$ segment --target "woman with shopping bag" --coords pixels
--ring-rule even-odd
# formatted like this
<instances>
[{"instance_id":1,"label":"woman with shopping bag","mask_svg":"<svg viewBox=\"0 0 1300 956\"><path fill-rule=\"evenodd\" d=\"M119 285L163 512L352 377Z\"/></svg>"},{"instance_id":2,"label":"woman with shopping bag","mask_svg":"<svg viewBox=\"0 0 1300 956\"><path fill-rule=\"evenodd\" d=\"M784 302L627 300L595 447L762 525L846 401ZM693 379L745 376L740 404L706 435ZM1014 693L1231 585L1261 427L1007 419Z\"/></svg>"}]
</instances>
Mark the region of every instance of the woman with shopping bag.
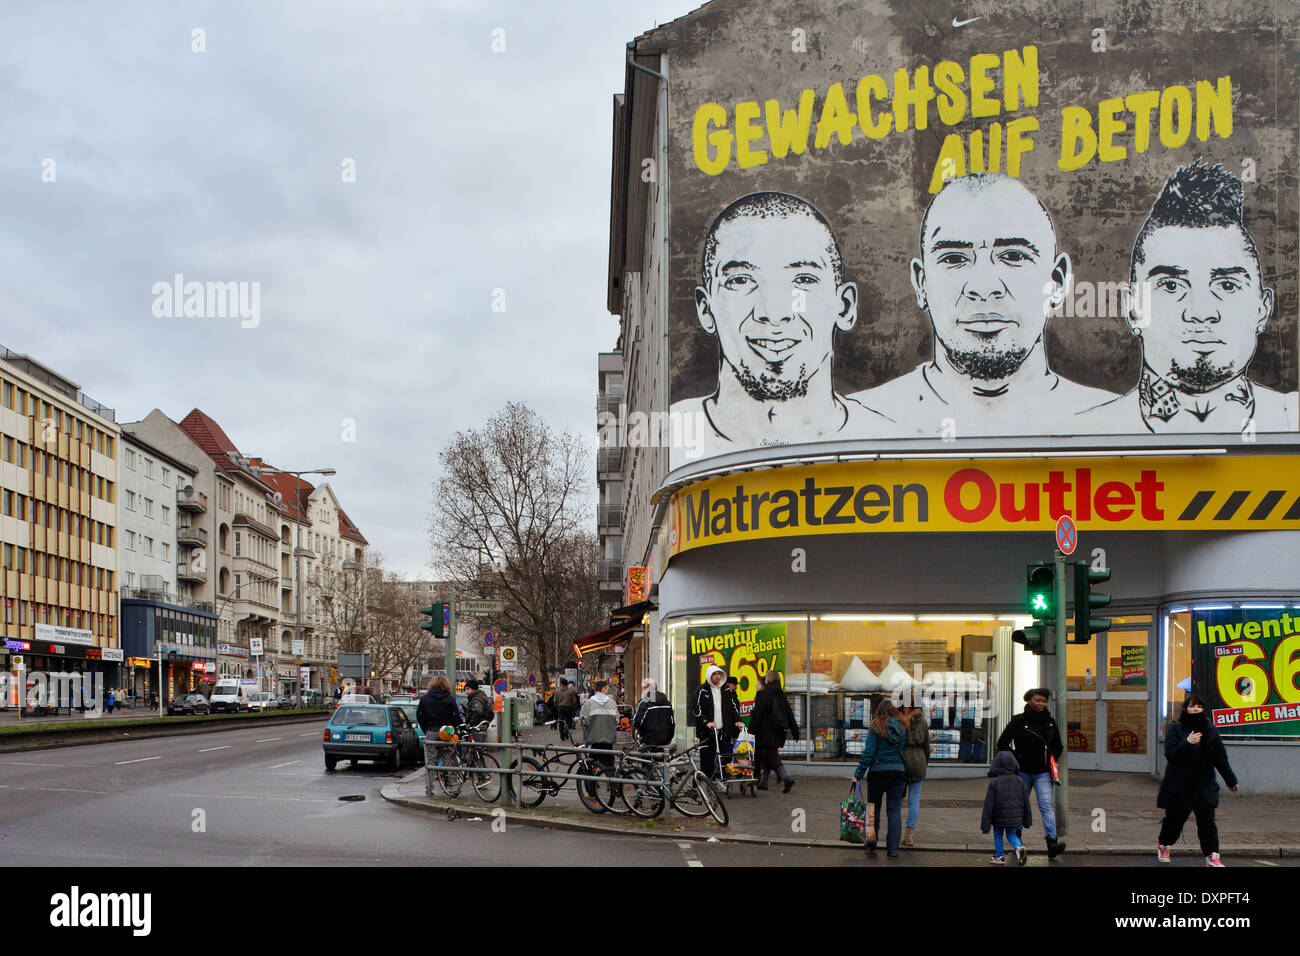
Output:
<instances>
[{"instance_id":1,"label":"woman with shopping bag","mask_svg":"<svg viewBox=\"0 0 1300 956\"><path fill-rule=\"evenodd\" d=\"M787 733L796 741L800 740L799 730L791 706L782 689L780 672L773 670L766 675L763 688L758 691L750 717L749 728L754 737L762 773L757 789L766 791L770 774L775 773L783 785L783 793L788 793L795 783L780 758L779 750L785 743Z\"/></svg>"},{"instance_id":2,"label":"woman with shopping bag","mask_svg":"<svg viewBox=\"0 0 1300 956\"><path fill-rule=\"evenodd\" d=\"M890 858L898 858L902 833L902 805L907 784L903 753L907 741L906 732L899 718L898 708L887 698L877 705L864 744L864 750L853 776L856 782L867 776L867 802L874 806L871 818L866 824L865 847L872 851L876 845L882 802L887 800L887 853Z\"/></svg>"}]
</instances>

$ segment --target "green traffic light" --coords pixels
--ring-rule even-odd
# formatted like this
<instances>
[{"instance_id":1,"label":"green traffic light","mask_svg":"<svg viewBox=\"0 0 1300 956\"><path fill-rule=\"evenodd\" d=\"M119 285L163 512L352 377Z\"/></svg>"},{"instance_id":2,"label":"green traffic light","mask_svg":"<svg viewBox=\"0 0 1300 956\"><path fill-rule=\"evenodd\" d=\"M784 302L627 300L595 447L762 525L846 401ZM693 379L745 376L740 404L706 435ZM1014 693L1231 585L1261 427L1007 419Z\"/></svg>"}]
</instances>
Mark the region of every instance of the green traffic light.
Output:
<instances>
[{"instance_id":1,"label":"green traffic light","mask_svg":"<svg viewBox=\"0 0 1300 956\"><path fill-rule=\"evenodd\" d=\"M1037 611L1046 611L1049 606L1048 602L1043 594L1035 594L1030 609Z\"/></svg>"}]
</instances>

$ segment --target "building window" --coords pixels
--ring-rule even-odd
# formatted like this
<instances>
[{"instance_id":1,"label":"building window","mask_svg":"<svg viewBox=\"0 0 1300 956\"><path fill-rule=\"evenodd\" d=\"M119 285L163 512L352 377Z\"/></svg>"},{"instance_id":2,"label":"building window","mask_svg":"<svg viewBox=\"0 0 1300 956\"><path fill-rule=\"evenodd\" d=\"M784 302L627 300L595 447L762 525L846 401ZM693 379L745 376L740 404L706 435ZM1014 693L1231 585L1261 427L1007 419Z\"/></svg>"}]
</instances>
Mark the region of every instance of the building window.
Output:
<instances>
[{"instance_id":1,"label":"building window","mask_svg":"<svg viewBox=\"0 0 1300 956\"><path fill-rule=\"evenodd\" d=\"M162 524L167 525L171 524L170 515L170 509L166 506L162 506Z\"/></svg>"},{"instance_id":2,"label":"building window","mask_svg":"<svg viewBox=\"0 0 1300 956\"><path fill-rule=\"evenodd\" d=\"M147 478L153 478L153 461L144 456L143 461L144 473Z\"/></svg>"},{"instance_id":3,"label":"building window","mask_svg":"<svg viewBox=\"0 0 1300 956\"><path fill-rule=\"evenodd\" d=\"M135 470L135 452L128 448L124 453L126 467L131 470Z\"/></svg>"},{"instance_id":4,"label":"building window","mask_svg":"<svg viewBox=\"0 0 1300 956\"><path fill-rule=\"evenodd\" d=\"M161 482L164 487L168 487L169 483L169 469L165 466L161 468Z\"/></svg>"},{"instance_id":5,"label":"building window","mask_svg":"<svg viewBox=\"0 0 1300 956\"><path fill-rule=\"evenodd\" d=\"M234 554L236 557L241 556L241 532L234 532Z\"/></svg>"},{"instance_id":6,"label":"building window","mask_svg":"<svg viewBox=\"0 0 1300 956\"><path fill-rule=\"evenodd\" d=\"M153 503L152 499L144 498L143 501L144 513L146 517L153 517Z\"/></svg>"},{"instance_id":7,"label":"building window","mask_svg":"<svg viewBox=\"0 0 1300 956\"><path fill-rule=\"evenodd\" d=\"M135 550L135 533L128 530L124 532L125 536L125 546L127 550Z\"/></svg>"},{"instance_id":8,"label":"building window","mask_svg":"<svg viewBox=\"0 0 1300 956\"><path fill-rule=\"evenodd\" d=\"M151 537L145 536L143 539L143 549L145 555L152 556L153 554L153 545L154 541Z\"/></svg>"},{"instance_id":9,"label":"building window","mask_svg":"<svg viewBox=\"0 0 1300 956\"><path fill-rule=\"evenodd\" d=\"M124 507L128 510L135 510L135 495L133 491L125 490Z\"/></svg>"},{"instance_id":10,"label":"building window","mask_svg":"<svg viewBox=\"0 0 1300 956\"><path fill-rule=\"evenodd\" d=\"M169 544L164 542L165 543L161 543L161 558L164 560L169 560L170 556L170 548Z\"/></svg>"}]
</instances>

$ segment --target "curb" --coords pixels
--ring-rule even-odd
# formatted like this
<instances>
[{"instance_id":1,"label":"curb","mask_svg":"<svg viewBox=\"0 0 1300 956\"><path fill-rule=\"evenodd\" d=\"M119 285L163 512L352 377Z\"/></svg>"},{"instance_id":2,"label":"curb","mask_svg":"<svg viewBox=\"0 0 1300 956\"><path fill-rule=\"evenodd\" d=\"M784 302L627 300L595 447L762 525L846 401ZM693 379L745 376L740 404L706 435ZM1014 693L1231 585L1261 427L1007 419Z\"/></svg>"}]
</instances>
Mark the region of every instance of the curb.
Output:
<instances>
[{"instance_id":1,"label":"curb","mask_svg":"<svg viewBox=\"0 0 1300 956\"><path fill-rule=\"evenodd\" d=\"M232 719L209 723L178 724L174 726L115 724L92 727L75 724L67 730L60 729L12 732L0 736L0 754L19 753L105 743L191 735L243 729L247 727L268 727L285 724L292 724L329 718L327 713Z\"/></svg>"},{"instance_id":2,"label":"curb","mask_svg":"<svg viewBox=\"0 0 1300 956\"><path fill-rule=\"evenodd\" d=\"M414 777L381 788L380 794L385 801L404 808L432 814L466 816L491 816L496 809L504 810L506 822L548 829L648 837L681 841L707 842L712 837L721 842L837 849L862 852L862 847L840 841L763 836L733 832L720 826L715 834L671 832L635 831L592 821L586 822L484 804L463 804L421 796L408 796L396 792L396 788L418 779ZM1221 852L1238 856L1293 857L1300 856L1300 845L1265 846L1243 845L1224 845ZM1153 847L1142 845L1092 846L1084 844L1072 847L1066 852L1090 855L1153 856ZM983 842L976 844L940 844L919 846L911 848L928 852L974 853L987 854L990 848ZM1175 856L1198 857L1200 852L1193 848L1186 851L1174 849Z\"/></svg>"}]
</instances>

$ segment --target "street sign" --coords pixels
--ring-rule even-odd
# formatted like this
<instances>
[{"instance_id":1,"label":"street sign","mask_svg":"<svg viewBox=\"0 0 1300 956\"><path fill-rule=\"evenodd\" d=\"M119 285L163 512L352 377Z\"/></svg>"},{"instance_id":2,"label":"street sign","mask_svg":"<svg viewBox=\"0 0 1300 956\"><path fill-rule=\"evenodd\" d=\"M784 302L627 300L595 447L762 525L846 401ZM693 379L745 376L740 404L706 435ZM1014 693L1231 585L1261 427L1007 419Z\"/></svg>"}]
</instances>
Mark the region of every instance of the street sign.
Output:
<instances>
[{"instance_id":1,"label":"street sign","mask_svg":"<svg viewBox=\"0 0 1300 956\"><path fill-rule=\"evenodd\" d=\"M457 609L459 613L476 614L484 614L499 613L504 611L504 601L498 600L462 600L457 603Z\"/></svg>"},{"instance_id":2,"label":"street sign","mask_svg":"<svg viewBox=\"0 0 1300 956\"><path fill-rule=\"evenodd\" d=\"M254 656L260 656L264 653L263 646L263 639L258 637L250 638L250 653Z\"/></svg>"},{"instance_id":3,"label":"street sign","mask_svg":"<svg viewBox=\"0 0 1300 956\"><path fill-rule=\"evenodd\" d=\"M514 671L518 666L518 652L516 647L500 647L501 670L508 671Z\"/></svg>"},{"instance_id":4,"label":"street sign","mask_svg":"<svg viewBox=\"0 0 1300 956\"><path fill-rule=\"evenodd\" d=\"M1064 554L1069 555L1075 551L1078 541L1077 528L1072 518L1067 514L1060 517L1057 522L1055 530L1056 547Z\"/></svg>"},{"instance_id":5,"label":"street sign","mask_svg":"<svg viewBox=\"0 0 1300 956\"><path fill-rule=\"evenodd\" d=\"M484 642L487 647L493 646L495 639L495 635L491 632L485 632L485 640Z\"/></svg>"},{"instance_id":6,"label":"street sign","mask_svg":"<svg viewBox=\"0 0 1300 956\"><path fill-rule=\"evenodd\" d=\"M535 673L530 673L528 676L528 685L531 687L535 687L537 683L537 677Z\"/></svg>"},{"instance_id":7,"label":"street sign","mask_svg":"<svg viewBox=\"0 0 1300 956\"><path fill-rule=\"evenodd\" d=\"M299 639L291 641L292 654L296 657L302 657L304 654L304 640Z\"/></svg>"},{"instance_id":8,"label":"street sign","mask_svg":"<svg viewBox=\"0 0 1300 956\"><path fill-rule=\"evenodd\" d=\"M504 678L499 678L493 685L494 691L499 694L503 694L507 692L509 688L509 682Z\"/></svg>"}]
</instances>

